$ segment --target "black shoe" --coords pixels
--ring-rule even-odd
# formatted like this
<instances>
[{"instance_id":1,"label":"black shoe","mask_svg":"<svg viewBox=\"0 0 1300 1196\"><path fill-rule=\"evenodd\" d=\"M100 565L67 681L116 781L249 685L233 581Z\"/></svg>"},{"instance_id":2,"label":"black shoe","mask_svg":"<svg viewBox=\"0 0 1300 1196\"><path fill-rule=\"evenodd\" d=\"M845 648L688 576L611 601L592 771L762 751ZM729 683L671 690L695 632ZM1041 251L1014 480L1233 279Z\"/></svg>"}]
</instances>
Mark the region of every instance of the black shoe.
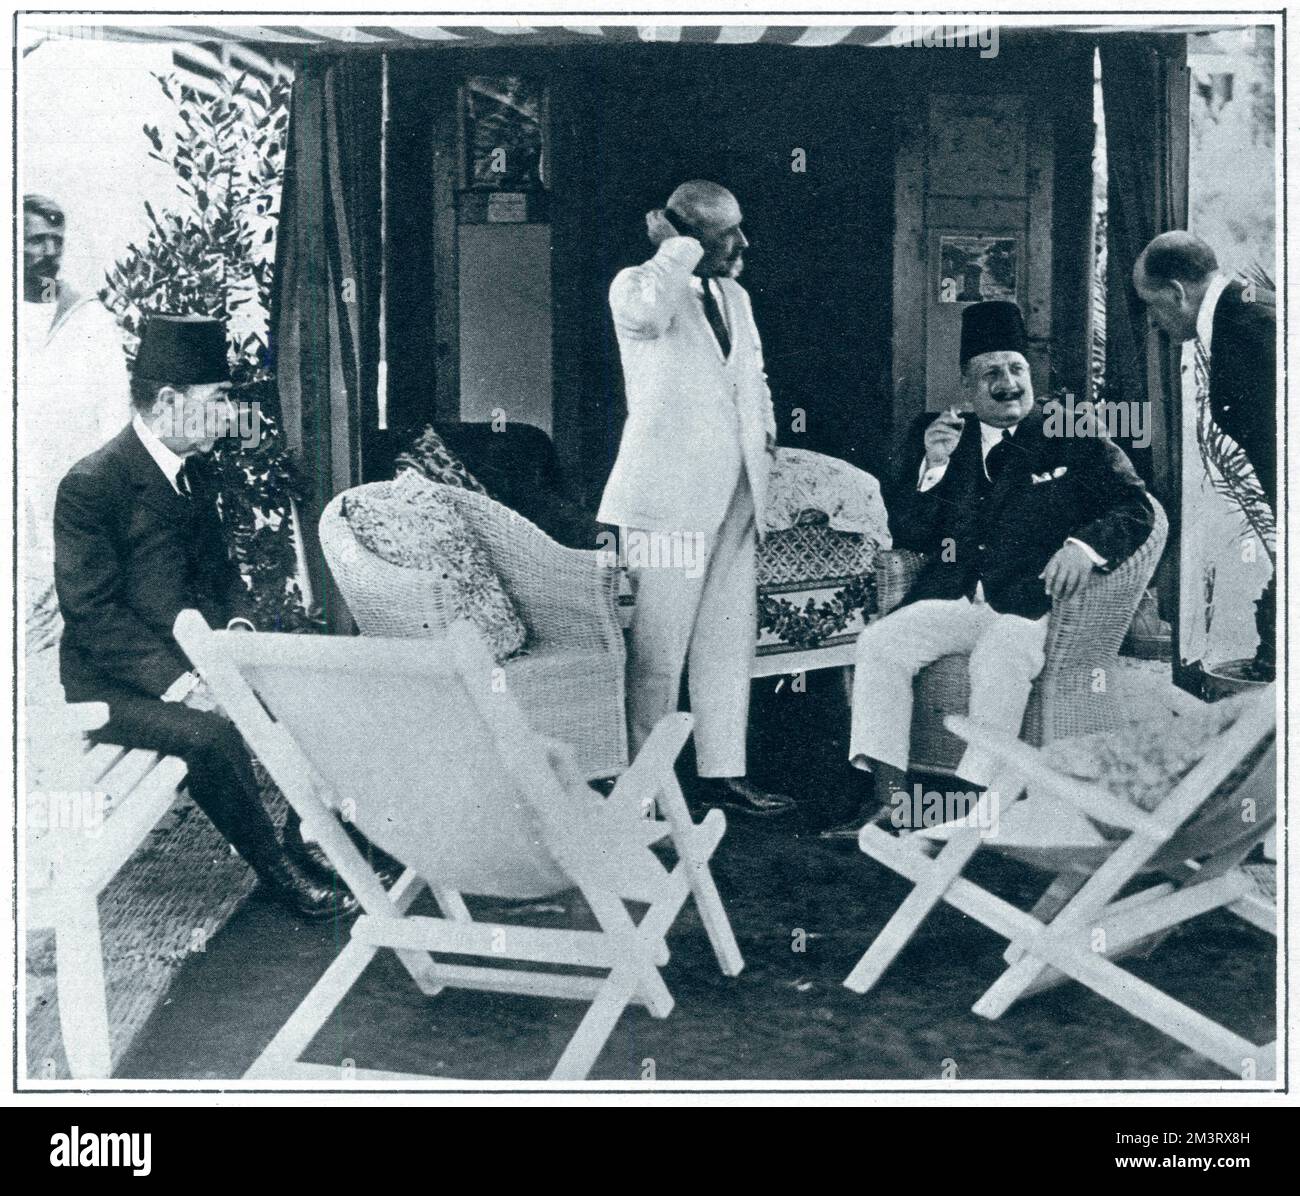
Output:
<instances>
[{"instance_id":1,"label":"black shoe","mask_svg":"<svg viewBox=\"0 0 1300 1196\"><path fill-rule=\"evenodd\" d=\"M286 855L309 877L329 886L341 886L345 884L331 860L319 844L302 838L300 821L292 818L286 823L283 835L283 844ZM340 824L385 888L390 888L402 870L402 866L375 847L351 825L345 822Z\"/></svg>"},{"instance_id":2,"label":"black shoe","mask_svg":"<svg viewBox=\"0 0 1300 1196\"><path fill-rule=\"evenodd\" d=\"M856 842L863 828L869 824L888 829L896 825L893 816L894 806L888 805L875 807L874 803L870 803L847 818L818 832L818 838L831 841L844 841L851 840Z\"/></svg>"},{"instance_id":3,"label":"black shoe","mask_svg":"<svg viewBox=\"0 0 1300 1196\"><path fill-rule=\"evenodd\" d=\"M857 813L844 820L827 827L817 832L817 838L828 841L856 841L862 829L870 820L865 814Z\"/></svg>"},{"instance_id":4,"label":"black shoe","mask_svg":"<svg viewBox=\"0 0 1300 1196\"><path fill-rule=\"evenodd\" d=\"M367 838L350 822L342 821L343 828L361 855L386 889L390 888L405 870L404 865L378 847Z\"/></svg>"},{"instance_id":5,"label":"black shoe","mask_svg":"<svg viewBox=\"0 0 1300 1196\"><path fill-rule=\"evenodd\" d=\"M698 778L693 795L697 802L705 806L720 806L748 817L767 819L779 817L793 813L796 808L794 801L785 795L767 792L752 784L745 777L729 777L725 778Z\"/></svg>"},{"instance_id":6,"label":"black shoe","mask_svg":"<svg viewBox=\"0 0 1300 1196\"><path fill-rule=\"evenodd\" d=\"M340 877L329 858L318 843L304 840L301 836L300 830L287 826L284 831L283 846L286 854L293 863L310 878L326 885L333 885L341 883Z\"/></svg>"},{"instance_id":7,"label":"black shoe","mask_svg":"<svg viewBox=\"0 0 1300 1196\"><path fill-rule=\"evenodd\" d=\"M334 917L347 917L356 912L359 904L349 891L340 885L321 884L296 865L288 855L282 855L280 859L255 865L255 869L268 895L282 903L306 920L316 921Z\"/></svg>"}]
</instances>

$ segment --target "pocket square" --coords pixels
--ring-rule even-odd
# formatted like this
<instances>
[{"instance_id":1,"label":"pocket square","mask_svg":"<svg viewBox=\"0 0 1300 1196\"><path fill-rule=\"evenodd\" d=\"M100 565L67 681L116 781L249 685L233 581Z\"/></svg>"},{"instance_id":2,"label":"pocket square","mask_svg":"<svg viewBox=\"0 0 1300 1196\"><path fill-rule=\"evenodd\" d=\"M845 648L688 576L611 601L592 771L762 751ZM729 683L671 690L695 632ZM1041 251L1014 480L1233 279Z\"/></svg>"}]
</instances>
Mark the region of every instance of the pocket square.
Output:
<instances>
[{"instance_id":1,"label":"pocket square","mask_svg":"<svg viewBox=\"0 0 1300 1196\"><path fill-rule=\"evenodd\" d=\"M1059 466L1053 470L1042 473L1031 474L1031 479L1033 484L1039 484L1049 482L1062 476L1067 472L1068 466Z\"/></svg>"}]
</instances>

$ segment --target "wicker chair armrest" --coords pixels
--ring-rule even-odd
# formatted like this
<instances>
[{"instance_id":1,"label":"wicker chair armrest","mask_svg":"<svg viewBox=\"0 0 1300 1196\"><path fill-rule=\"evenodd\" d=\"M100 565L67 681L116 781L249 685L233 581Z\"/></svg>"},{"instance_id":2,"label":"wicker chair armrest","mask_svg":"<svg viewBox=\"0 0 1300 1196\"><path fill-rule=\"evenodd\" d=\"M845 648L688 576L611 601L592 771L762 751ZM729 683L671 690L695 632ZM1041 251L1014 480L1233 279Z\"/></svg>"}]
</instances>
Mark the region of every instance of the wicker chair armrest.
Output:
<instances>
[{"instance_id":1,"label":"wicker chair armrest","mask_svg":"<svg viewBox=\"0 0 1300 1196\"><path fill-rule=\"evenodd\" d=\"M618 572L598 551L567 548L559 544L525 517L481 494L460 490L454 496L529 630L531 644L624 653L624 642L617 614Z\"/></svg>"},{"instance_id":2,"label":"wicker chair armrest","mask_svg":"<svg viewBox=\"0 0 1300 1196\"><path fill-rule=\"evenodd\" d=\"M328 503L319 523L320 543L327 565L350 612L362 632L369 636L414 637L443 635L457 615L448 584L432 572L391 564L368 550L356 539L341 512L342 494Z\"/></svg>"},{"instance_id":3,"label":"wicker chair armrest","mask_svg":"<svg viewBox=\"0 0 1300 1196\"><path fill-rule=\"evenodd\" d=\"M875 560L875 574L878 612L882 616L889 613L900 605L919 576L928 559L925 554L905 549L888 549L877 553Z\"/></svg>"},{"instance_id":4,"label":"wicker chair armrest","mask_svg":"<svg viewBox=\"0 0 1300 1196\"><path fill-rule=\"evenodd\" d=\"M1152 529L1143 545L1111 573L1095 576L1087 586L1070 599L1053 603L1046 641L1044 675L1092 667L1109 660L1116 655L1163 552L1168 532L1168 522L1162 507L1154 498L1150 498L1155 518Z\"/></svg>"}]
</instances>

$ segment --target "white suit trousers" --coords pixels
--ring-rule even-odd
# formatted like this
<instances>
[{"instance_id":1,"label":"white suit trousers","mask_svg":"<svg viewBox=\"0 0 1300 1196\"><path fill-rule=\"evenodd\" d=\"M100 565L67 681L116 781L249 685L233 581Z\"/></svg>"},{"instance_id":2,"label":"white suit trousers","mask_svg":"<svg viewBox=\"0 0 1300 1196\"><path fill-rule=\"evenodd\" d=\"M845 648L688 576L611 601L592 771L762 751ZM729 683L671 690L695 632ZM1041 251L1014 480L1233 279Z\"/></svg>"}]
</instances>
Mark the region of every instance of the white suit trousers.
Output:
<instances>
[{"instance_id":1,"label":"white suit trousers","mask_svg":"<svg viewBox=\"0 0 1300 1196\"><path fill-rule=\"evenodd\" d=\"M756 533L754 509L747 476L743 473L717 532L700 540L704 560L637 566L629 556L629 571L635 590L635 608L630 630L627 682L631 746L637 752L661 717L676 709L683 666L687 668L698 772L701 777L745 776L751 665L756 637ZM624 536L666 539L691 533L630 531Z\"/></svg>"},{"instance_id":2,"label":"white suit trousers","mask_svg":"<svg viewBox=\"0 0 1300 1196\"><path fill-rule=\"evenodd\" d=\"M906 771L912 718L914 677L923 667L948 654L969 653L970 717L1015 736L1019 734L1034 679L1042 672L1048 615L1036 620L998 612L985 603L960 600L924 600L900 608L864 629L856 645L849 760L860 767L864 756ZM957 770L960 777L974 784L988 786L991 780L991 763L982 753L968 747Z\"/></svg>"}]
</instances>

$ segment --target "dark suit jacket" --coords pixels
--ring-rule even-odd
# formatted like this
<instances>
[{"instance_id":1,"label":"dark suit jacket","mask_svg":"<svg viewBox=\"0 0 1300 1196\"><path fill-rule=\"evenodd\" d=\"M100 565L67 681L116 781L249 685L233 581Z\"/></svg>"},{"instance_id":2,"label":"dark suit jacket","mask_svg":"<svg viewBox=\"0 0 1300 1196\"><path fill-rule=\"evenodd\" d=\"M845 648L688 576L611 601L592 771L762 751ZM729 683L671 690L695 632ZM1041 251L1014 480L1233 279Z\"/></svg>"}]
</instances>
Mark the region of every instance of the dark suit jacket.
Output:
<instances>
[{"instance_id":1,"label":"dark suit jacket","mask_svg":"<svg viewBox=\"0 0 1300 1196\"><path fill-rule=\"evenodd\" d=\"M1223 290L1214 314L1210 361L1210 402L1213 419L1242 448L1254 469L1271 506L1276 513L1276 300L1273 292L1261 287L1249 302L1243 298L1243 284L1234 281Z\"/></svg>"},{"instance_id":2,"label":"dark suit jacket","mask_svg":"<svg viewBox=\"0 0 1300 1196\"><path fill-rule=\"evenodd\" d=\"M196 607L211 624L224 626L231 617L249 615L249 595L226 549L215 501L215 483L203 462L192 464L188 470L194 497L179 496L129 423L116 438L72 467L58 487L54 520L56 589L65 626L60 646L60 676L69 701L109 700L121 691L160 697L190 666L171 635L179 611Z\"/></svg>"},{"instance_id":3,"label":"dark suit jacket","mask_svg":"<svg viewBox=\"0 0 1300 1196\"><path fill-rule=\"evenodd\" d=\"M1113 570L1143 544L1153 525L1153 513L1141 482L1125 454L1106 437L1045 435L1042 410L1036 408L1016 429L1007 463L992 485L984 472L979 421L970 413L942 480L923 494L917 489L924 453L923 434L936 415L923 415L910 429L888 508L895 547L920 551L931 556L905 600L970 598L981 580L986 601L997 611L1038 619L1052 604L1038 575L1070 536L1084 542L1106 561L1105 571ZM1032 475L1056 475L1035 483Z\"/></svg>"}]
</instances>

